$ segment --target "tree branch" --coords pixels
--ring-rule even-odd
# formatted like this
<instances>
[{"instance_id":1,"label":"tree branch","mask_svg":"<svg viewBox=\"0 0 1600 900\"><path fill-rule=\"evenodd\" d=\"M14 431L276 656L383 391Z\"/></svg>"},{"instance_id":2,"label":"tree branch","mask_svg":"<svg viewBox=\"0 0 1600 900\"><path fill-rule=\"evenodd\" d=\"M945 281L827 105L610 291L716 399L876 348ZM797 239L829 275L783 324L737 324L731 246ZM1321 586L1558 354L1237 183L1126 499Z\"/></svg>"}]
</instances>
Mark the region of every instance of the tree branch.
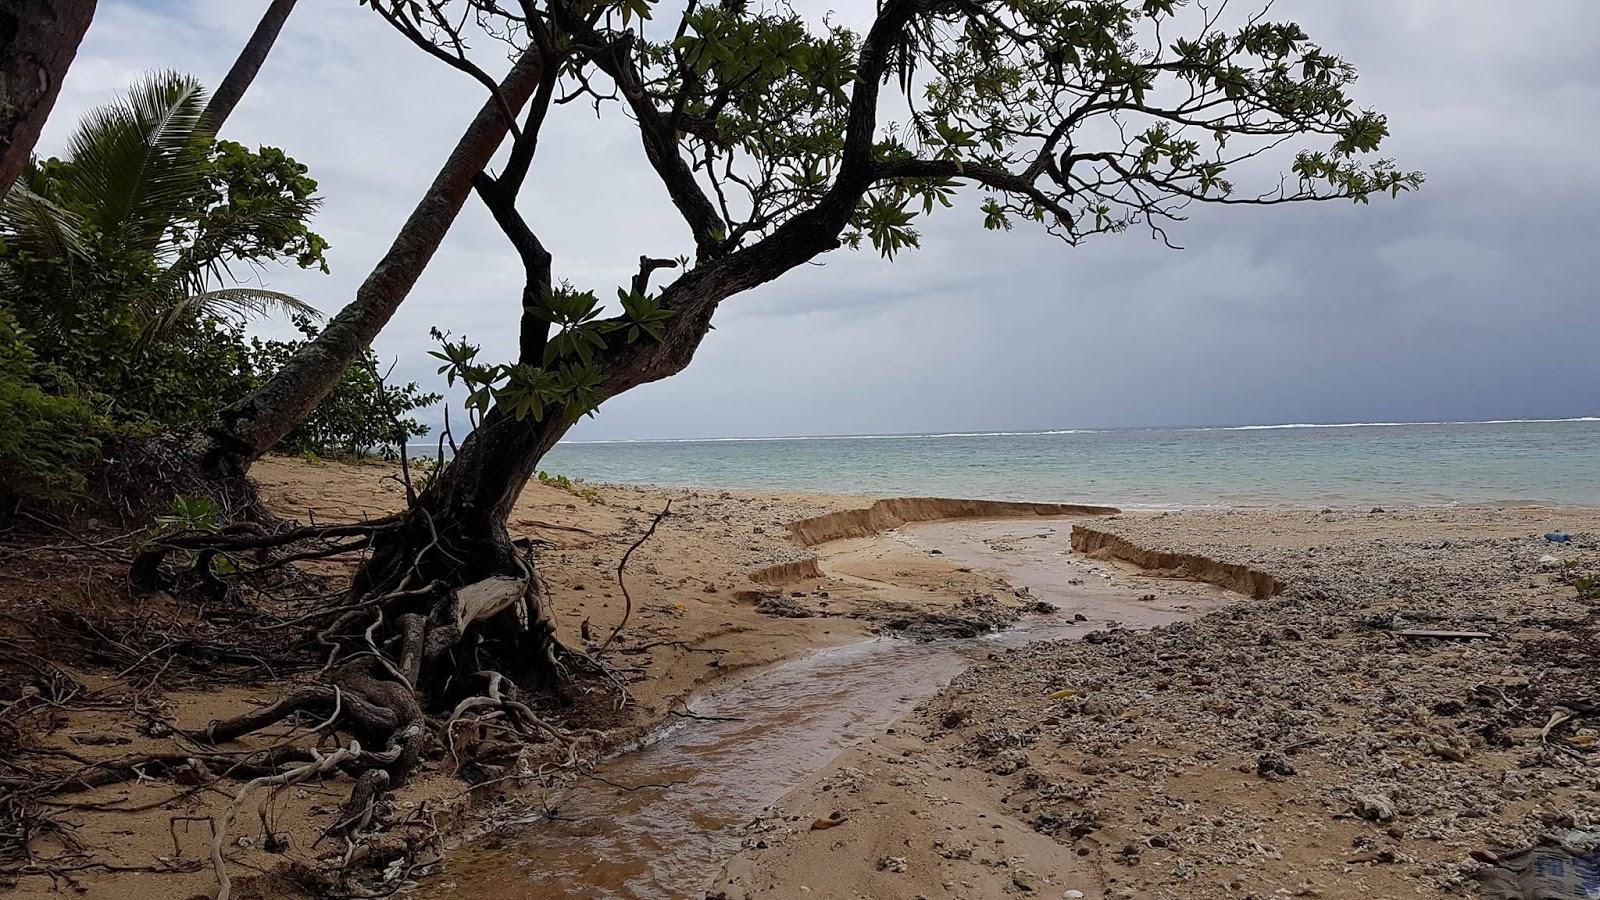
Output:
<instances>
[{"instance_id":1,"label":"tree branch","mask_svg":"<svg viewBox=\"0 0 1600 900\"><path fill-rule=\"evenodd\" d=\"M552 256L528 225L515 207L515 192L508 190L493 178L481 172L474 178L474 189L520 257L524 268L524 286L521 299L522 310L519 328L519 364L540 366L549 336L550 322L536 313L543 303L544 295L552 286Z\"/></svg>"},{"instance_id":2,"label":"tree branch","mask_svg":"<svg viewBox=\"0 0 1600 900\"><path fill-rule=\"evenodd\" d=\"M704 260L724 253L727 225L693 176L692 170L679 152L677 135L642 85L633 58L633 33L601 33L577 15L561 0L553 0L551 10L559 26L573 35L581 51L616 84L637 121L647 158L668 192L670 198L689 227L696 246L696 255Z\"/></svg>"},{"instance_id":3,"label":"tree branch","mask_svg":"<svg viewBox=\"0 0 1600 900\"><path fill-rule=\"evenodd\" d=\"M631 284L631 292L642 297L647 293L649 280L655 270L663 268L676 268L678 264L677 260L665 258L653 258L641 254L639 261L640 270L633 278Z\"/></svg>"},{"instance_id":4,"label":"tree branch","mask_svg":"<svg viewBox=\"0 0 1600 900\"><path fill-rule=\"evenodd\" d=\"M522 131L517 122L516 115L511 104L501 90L499 83L485 71L466 57L460 36L441 19L436 25L450 37L456 52L452 54L429 39L417 26L399 3L394 4L393 8L386 8L380 0L371 4L375 12L416 46L450 66L468 75L488 89L506 120L508 130L515 138L520 138Z\"/></svg>"}]
</instances>

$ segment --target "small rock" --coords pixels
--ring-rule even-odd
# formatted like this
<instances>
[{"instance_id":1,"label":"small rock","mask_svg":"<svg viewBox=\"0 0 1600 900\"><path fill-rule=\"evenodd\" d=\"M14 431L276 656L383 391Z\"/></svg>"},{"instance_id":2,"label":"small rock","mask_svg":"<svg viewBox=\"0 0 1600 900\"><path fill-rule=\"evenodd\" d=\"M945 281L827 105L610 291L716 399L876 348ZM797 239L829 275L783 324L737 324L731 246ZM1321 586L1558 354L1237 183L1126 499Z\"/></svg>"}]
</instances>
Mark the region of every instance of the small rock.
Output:
<instances>
[{"instance_id":1,"label":"small rock","mask_svg":"<svg viewBox=\"0 0 1600 900\"><path fill-rule=\"evenodd\" d=\"M1296 775L1297 771L1284 755L1275 751L1260 754L1257 760L1256 770L1258 775L1263 778L1278 777L1287 777Z\"/></svg>"},{"instance_id":2,"label":"small rock","mask_svg":"<svg viewBox=\"0 0 1600 900\"><path fill-rule=\"evenodd\" d=\"M833 828L845 823L849 819L846 815L839 811L835 811L826 818L819 818L813 821L809 830L825 830Z\"/></svg>"},{"instance_id":3,"label":"small rock","mask_svg":"<svg viewBox=\"0 0 1600 900\"><path fill-rule=\"evenodd\" d=\"M1360 818L1374 822L1388 822L1393 820L1395 816L1395 810L1392 801L1385 797L1374 795L1357 795L1354 804L1354 811Z\"/></svg>"}]
</instances>

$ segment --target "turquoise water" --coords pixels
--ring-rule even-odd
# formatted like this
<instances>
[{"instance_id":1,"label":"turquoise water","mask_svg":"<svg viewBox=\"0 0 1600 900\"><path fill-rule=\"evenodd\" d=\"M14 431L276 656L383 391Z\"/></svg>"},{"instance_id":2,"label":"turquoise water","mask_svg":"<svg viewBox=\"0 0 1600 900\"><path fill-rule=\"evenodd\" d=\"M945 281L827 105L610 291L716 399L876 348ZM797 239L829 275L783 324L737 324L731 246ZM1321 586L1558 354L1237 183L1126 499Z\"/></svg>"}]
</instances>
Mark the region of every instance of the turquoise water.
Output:
<instances>
[{"instance_id":1,"label":"turquoise water","mask_svg":"<svg viewBox=\"0 0 1600 900\"><path fill-rule=\"evenodd\" d=\"M1257 426L1227 429L1127 429L716 440L563 443L548 455L541 468L593 481L889 495L912 495L1103 503L1127 507L1405 505L1529 503L1600 506L1600 417L1568 420L1471 423Z\"/></svg>"}]
</instances>

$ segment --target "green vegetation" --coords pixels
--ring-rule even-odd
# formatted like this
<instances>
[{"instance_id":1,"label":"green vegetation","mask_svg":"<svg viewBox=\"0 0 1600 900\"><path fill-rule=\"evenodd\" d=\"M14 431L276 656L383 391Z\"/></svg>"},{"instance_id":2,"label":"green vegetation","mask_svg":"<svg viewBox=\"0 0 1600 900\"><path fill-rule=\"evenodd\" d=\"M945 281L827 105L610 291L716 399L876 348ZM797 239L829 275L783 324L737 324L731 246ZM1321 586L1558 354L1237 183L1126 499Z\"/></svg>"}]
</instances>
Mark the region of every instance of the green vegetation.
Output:
<instances>
[{"instance_id":1,"label":"green vegetation","mask_svg":"<svg viewBox=\"0 0 1600 900\"><path fill-rule=\"evenodd\" d=\"M33 379L40 365L8 311L0 306L0 477L0 502L29 499L45 503L60 503L80 494L86 487L84 471L93 464L101 451L98 435L108 430L111 424L89 403L75 394L49 394Z\"/></svg>"},{"instance_id":2,"label":"green vegetation","mask_svg":"<svg viewBox=\"0 0 1600 900\"><path fill-rule=\"evenodd\" d=\"M85 115L62 157L32 162L0 203L0 473L0 501L58 504L81 495L105 441L192 422L249 393L304 343L246 338L243 323L251 316L288 311L305 337L315 337L315 310L292 296L239 282L238 276L278 264L325 271L327 242L307 225L320 202L305 167L278 149L213 140L199 125L206 94L189 76L161 72L135 85L125 97ZM404 415L439 398L412 385L382 386L370 349L286 442L286 449L334 456L378 452L426 429Z\"/></svg>"},{"instance_id":3,"label":"green vegetation","mask_svg":"<svg viewBox=\"0 0 1600 900\"><path fill-rule=\"evenodd\" d=\"M368 348L358 364L347 370L338 385L279 445L281 452L327 458L378 456L385 459L394 459L400 446L412 438L429 434L429 428L408 415L442 400L440 393L423 393L415 382L389 386L382 376L376 355ZM250 359L253 373L265 374L276 370L302 347L305 341L252 340ZM306 316L294 316L293 323L307 340L316 338L319 328Z\"/></svg>"},{"instance_id":4,"label":"green vegetation","mask_svg":"<svg viewBox=\"0 0 1600 900\"><path fill-rule=\"evenodd\" d=\"M1600 572L1591 572L1583 575L1575 575L1571 577L1570 582L1577 592L1578 599L1585 602L1600 601Z\"/></svg>"},{"instance_id":5,"label":"green vegetation","mask_svg":"<svg viewBox=\"0 0 1600 900\"><path fill-rule=\"evenodd\" d=\"M543 484L570 492L594 505L603 505L604 501L600 491L596 488L581 481L575 481L562 474L554 474L541 470L537 472L537 479Z\"/></svg>"}]
</instances>

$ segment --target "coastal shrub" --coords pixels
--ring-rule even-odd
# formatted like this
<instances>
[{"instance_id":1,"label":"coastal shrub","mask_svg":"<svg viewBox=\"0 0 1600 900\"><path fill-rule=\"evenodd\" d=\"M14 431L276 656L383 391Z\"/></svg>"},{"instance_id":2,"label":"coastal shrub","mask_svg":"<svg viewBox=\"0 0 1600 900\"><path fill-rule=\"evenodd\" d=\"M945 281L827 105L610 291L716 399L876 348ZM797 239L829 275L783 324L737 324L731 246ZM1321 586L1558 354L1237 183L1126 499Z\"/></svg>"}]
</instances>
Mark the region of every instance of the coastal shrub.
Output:
<instances>
[{"instance_id":1,"label":"coastal shrub","mask_svg":"<svg viewBox=\"0 0 1600 900\"><path fill-rule=\"evenodd\" d=\"M0 308L0 517L8 517L18 504L42 505L58 503L80 495L86 486L84 471L99 456L99 437L110 425L85 398L72 394L49 393L33 380L38 361L24 334L4 308Z\"/></svg>"},{"instance_id":2,"label":"coastal shrub","mask_svg":"<svg viewBox=\"0 0 1600 900\"><path fill-rule=\"evenodd\" d=\"M1572 577L1571 582L1577 592L1578 600L1589 602L1600 600L1600 572L1591 572L1586 574Z\"/></svg>"},{"instance_id":3,"label":"coastal shrub","mask_svg":"<svg viewBox=\"0 0 1600 900\"><path fill-rule=\"evenodd\" d=\"M565 490L581 498L594 505L602 505L605 501L597 488L572 479L562 474L554 474L541 470L537 472L537 479L543 484Z\"/></svg>"},{"instance_id":4,"label":"coastal shrub","mask_svg":"<svg viewBox=\"0 0 1600 900\"><path fill-rule=\"evenodd\" d=\"M314 310L295 298L239 281L234 275L278 264L326 272L326 241L307 224L321 202L307 168L279 149L214 140L199 124L206 93L188 76L165 72L145 78L120 99L85 115L62 157L33 161L0 203L0 496L7 504L62 504L81 497L105 438L179 426L202 418L259 386L304 343L247 337L245 321L262 313L287 311L303 336L315 336ZM290 452L335 456L393 454L393 446L427 431L409 413L440 399L411 385L385 386L370 349L283 445Z\"/></svg>"},{"instance_id":5,"label":"coastal shrub","mask_svg":"<svg viewBox=\"0 0 1600 900\"><path fill-rule=\"evenodd\" d=\"M441 394L423 392L415 382L391 386L381 375L376 355L369 347L357 363L349 368L331 393L278 446L282 452L328 458L375 457L394 459L400 446L412 438L426 436L430 429L409 414L441 401ZM255 339L252 343L251 363L263 378L286 362L305 342ZM308 316L295 316L292 321L307 341L315 338L319 330Z\"/></svg>"},{"instance_id":6,"label":"coastal shrub","mask_svg":"<svg viewBox=\"0 0 1600 900\"><path fill-rule=\"evenodd\" d=\"M320 203L306 168L277 148L250 150L237 143L214 140L199 124L207 95L191 77L170 72L148 75L121 97L86 114L68 140L63 157L33 162L0 203L0 302L28 334L36 356L51 361L52 378L69 380L75 390L99 395L107 415L117 422L154 426L174 425L202 416L250 388L254 374L242 323L250 317L280 310L315 315L313 308L288 295L261 288L239 277L277 263L326 271L326 242L307 225Z\"/></svg>"}]
</instances>

